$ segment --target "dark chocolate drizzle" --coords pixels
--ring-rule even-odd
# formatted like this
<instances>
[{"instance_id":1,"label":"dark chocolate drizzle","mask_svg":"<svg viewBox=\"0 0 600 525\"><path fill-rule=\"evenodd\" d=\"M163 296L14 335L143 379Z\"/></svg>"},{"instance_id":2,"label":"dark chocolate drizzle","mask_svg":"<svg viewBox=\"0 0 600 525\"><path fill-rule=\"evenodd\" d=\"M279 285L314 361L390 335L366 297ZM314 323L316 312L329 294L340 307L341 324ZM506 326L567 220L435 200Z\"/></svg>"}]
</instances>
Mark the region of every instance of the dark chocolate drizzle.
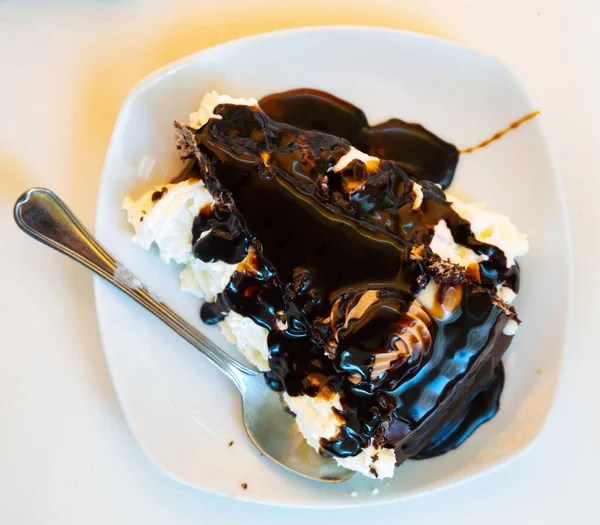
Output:
<instances>
[{"instance_id":1,"label":"dark chocolate drizzle","mask_svg":"<svg viewBox=\"0 0 600 525\"><path fill-rule=\"evenodd\" d=\"M456 147L435 135L419 124L409 123L396 118L391 119L371 127L364 112L355 106L328 93L311 89L302 88L264 97L259 102L261 109L274 120L307 130L316 130L344 138L358 149L375 157L396 161L411 178L419 181L426 180L440 184L444 189L449 186L454 176L459 157L459 153Z\"/></svg>"},{"instance_id":2,"label":"dark chocolate drizzle","mask_svg":"<svg viewBox=\"0 0 600 525\"><path fill-rule=\"evenodd\" d=\"M269 330L270 371L265 376L270 385L293 396L328 391L341 393L345 425L336 440L321 442L323 453L344 457L358 454L373 438L378 446L395 447L398 463L409 457L434 455L456 446L495 412L502 381L493 378L510 339L501 332L513 312L496 297L493 286L503 281L518 290L518 266L506 270L506 259L501 249L476 241L468 222L455 213L436 184L422 178L426 175L448 185L456 166L456 149L419 126L389 120L399 131L379 149L375 149L384 126L368 127L362 111L321 91L298 90L265 98L262 102L273 117L299 125L305 129L274 120L258 108L222 104L213 111L223 118L211 120L198 131L178 123L178 145L184 158L194 158L198 163L189 176L202 176L217 205L200 211L193 228L194 255L203 261L239 264L230 282L214 303L203 304L200 317L207 323L217 323L233 310ZM419 330L424 342L420 351L394 360L383 374L373 374L378 357L396 351L398 339L416 326L410 315L419 291L431 280L461 287L462 298L453 315L443 319L428 319ZM456 241L489 258L481 264L479 280L460 271L440 270L428 247L436 223L445 219ZM375 171L356 160L340 173L331 169L350 148L350 143L345 136L357 146L371 136L370 153L397 159L381 161ZM367 291L375 296L360 319L351 319L345 327L330 320L333 305L356 305ZM423 194L422 206L414 210L413 177L419 176ZM428 164L419 160L419 154L436 161ZM314 129L336 132L337 137Z\"/></svg>"}]
</instances>

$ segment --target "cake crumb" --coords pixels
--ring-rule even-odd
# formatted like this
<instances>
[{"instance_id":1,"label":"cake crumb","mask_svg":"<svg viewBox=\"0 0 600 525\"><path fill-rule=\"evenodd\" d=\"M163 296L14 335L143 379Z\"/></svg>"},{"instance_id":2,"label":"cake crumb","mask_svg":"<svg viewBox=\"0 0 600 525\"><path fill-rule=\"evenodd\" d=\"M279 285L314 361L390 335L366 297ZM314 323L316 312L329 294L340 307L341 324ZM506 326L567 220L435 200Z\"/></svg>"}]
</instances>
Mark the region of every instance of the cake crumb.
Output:
<instances>
[{"instance_id":1,"label":"cake crumb","mask_svg":"<svg viewBox=\"0 0 600 525\"><path fill-rule=\"evenodd\" d=\"M233 446L234 442L233 440L229 442L228 446L231 447Z\"/></svg>"},{"instance_id":2,"label":"cake crumb","mask_svg":"<svg viewBox=\"0 0 600 525\"><path fill-rule=\"evenodd\" d=\"M358 493L355 491L354 491L350 493L350 495L353 499L354 498L358 497Z\"/></svg>"},{"instance_id":3,"label":"cake crumb","mask_svg":"<svg viewBox=\"0 0 600 525\"><path fill-rule=\"evenodd\" d=\"M248 486L247 483L242 483L241 486L244 490L246 490Z\"/></svg>"},{"instance_id":4,"label":"cake crumb","mask_svg":"<svg viewBox=\"0 0 600 525\"><path fill-rule=\"evenodd\" d=\"M376 488L372 490L371 493L372 495L376 495L380 493L378 492L380 492L378 488Z\"/></svg>"},{"instance_id":5,"label":"cake crumb","mask_svg":"<svg viewBox=\"0 0 600 525\"><path fill-rule=\"evenodd\" d=\"M542 368L537 368L536 372L537 374L541 374L542 372Z\"/></svg>"}]
</instances>

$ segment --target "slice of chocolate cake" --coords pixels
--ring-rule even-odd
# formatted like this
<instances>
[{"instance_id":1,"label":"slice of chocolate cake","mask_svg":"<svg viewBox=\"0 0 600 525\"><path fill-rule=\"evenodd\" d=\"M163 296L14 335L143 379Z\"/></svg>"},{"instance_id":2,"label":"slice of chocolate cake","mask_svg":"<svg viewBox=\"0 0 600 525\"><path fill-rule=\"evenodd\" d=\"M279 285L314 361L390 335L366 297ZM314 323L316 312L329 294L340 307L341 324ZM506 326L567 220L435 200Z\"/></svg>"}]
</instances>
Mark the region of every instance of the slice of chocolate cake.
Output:
<instances>
[{"instance_id":1,"label":"slice of chocolate cake","mask_svg":"<svg viewBox=\"0 0 600 525\"><path fill-rule=\"evenodd\" d=\"M434 181L412 179L401 161L380 159L361 152L345 139L319 131L298 128L269 118L254 99L235 99L208 93L190 125L176 123L178 149L192 164L183 176L161 191L160 201L144 207L166 211L178 199L186 203L176 222L189 230L188 251L176 260L187 264L181 283L198 282L198 294L209 298L200 311L204 323L220 323L249 358L258 364L272 388L282 391L284 400L297 416L298 426L313 448L336 458L339 463L371 477L389 477L405 458L434 456L459 445L477 426L495 414L503 382L501 358L518 326L516 314L507 302L518 292L519 270L513 259L527 250L526 240L504 216L450 198ZM141 211L143 200L125 202L139 239L147 235ZM160 231L149 226L147 244L160 237ZM219 273L220 290L204 284ZM427 138L438 150L445 143ZM437 163L447 170L452 161Z\"/></svg>"}]
</instances>

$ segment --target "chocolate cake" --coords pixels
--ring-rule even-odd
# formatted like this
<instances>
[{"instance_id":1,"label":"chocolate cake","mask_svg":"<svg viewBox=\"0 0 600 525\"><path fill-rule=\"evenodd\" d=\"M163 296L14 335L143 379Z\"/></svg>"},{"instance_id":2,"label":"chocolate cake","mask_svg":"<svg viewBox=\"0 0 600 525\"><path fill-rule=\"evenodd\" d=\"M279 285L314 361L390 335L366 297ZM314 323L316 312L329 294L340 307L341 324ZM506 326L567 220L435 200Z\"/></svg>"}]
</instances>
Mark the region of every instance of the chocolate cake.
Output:
<instances>
[{"instance_id":1,"label":"chocolate cake","mask_svg":"<svg viewBox=\"0 0 600 525\"><path fill-rule=\"evenodd\" d=\"M264 377L270 386L290 397L307 396L339 399L338 408L332 408L341 425L335 436L318 440L321 453L340 458L353 458L369 447L378 450L394 450L396 465L408 458L432 457L454 448L497 412L504 379L501 357L509 345L518 320L514 309L497 293L501 286L518 293L519 269L498 246L478 240L468 221L456 212L443 191L451 182L458 160L458 149L421 127L395 119L371 128L361 110L328 94L312 90L297 90L264 98L259 105L217 104L210 118L200 128L177 122L177 146L191 165L177 181L201 179L215 202L202 208L192 223L193 256L207 264L218 262L236 266L225 289L200 309L204 323L220 323L232 311L267 330L268 369ZM431 248L435 227L444 221L455 242L477 256L476 262L465 267L440 257ZM378 477L376 465L370 473Z\"/></svg>"}]
</instances>

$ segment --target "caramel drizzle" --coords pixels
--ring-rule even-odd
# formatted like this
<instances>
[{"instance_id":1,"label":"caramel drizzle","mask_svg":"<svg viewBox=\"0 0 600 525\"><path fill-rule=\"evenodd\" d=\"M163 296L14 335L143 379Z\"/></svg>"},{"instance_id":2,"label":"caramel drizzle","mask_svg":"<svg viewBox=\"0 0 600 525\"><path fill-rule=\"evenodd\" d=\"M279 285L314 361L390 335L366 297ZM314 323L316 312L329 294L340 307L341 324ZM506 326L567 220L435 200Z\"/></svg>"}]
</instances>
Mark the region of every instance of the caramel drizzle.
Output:
<instances>
[{"instance_id":1,"label":"caramel drizzle","mask_svg":"<svg viewBox=\"0 0 600 525\"><path fill-rule=\"evenodd\" d=\"M511 131L517 128L527 121L532 119L539 115L540 111L539 110L531 113L514 122L509 126L505 129L497 133L490 138L480 143L475 146L464 149L459 151L460 154L466 154L471 153L476 150L483 148L494 142L498 140L506 134Z\"/></svg>"}]
</instances>

